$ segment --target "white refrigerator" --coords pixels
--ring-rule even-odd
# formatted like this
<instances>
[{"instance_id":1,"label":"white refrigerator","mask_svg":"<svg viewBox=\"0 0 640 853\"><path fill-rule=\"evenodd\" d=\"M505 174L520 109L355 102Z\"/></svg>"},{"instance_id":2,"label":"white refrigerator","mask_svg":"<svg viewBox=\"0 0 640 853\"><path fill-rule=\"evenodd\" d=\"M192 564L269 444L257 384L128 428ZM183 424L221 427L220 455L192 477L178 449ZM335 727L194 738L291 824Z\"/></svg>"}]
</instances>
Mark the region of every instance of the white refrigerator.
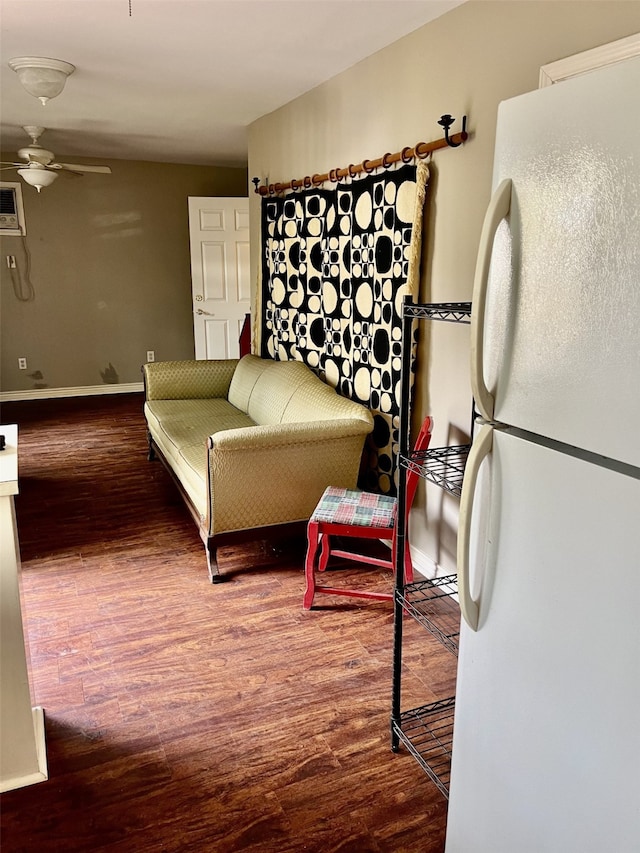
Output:
<instances>
[{"instance_id":1,"label":"white refrigerator","mask_svg":"<svg viewBox=\"0 0 640 853\"><path fill-rule=\"evenodd\" d=\"M461 502L458 567L462 621L455 711L446 853L638 853L640 849L640 57L502 103L499 107L492 200L484 223L474 286L471 335L473 393L480 416L466 469Z\"/></svg>"}]
</instances>

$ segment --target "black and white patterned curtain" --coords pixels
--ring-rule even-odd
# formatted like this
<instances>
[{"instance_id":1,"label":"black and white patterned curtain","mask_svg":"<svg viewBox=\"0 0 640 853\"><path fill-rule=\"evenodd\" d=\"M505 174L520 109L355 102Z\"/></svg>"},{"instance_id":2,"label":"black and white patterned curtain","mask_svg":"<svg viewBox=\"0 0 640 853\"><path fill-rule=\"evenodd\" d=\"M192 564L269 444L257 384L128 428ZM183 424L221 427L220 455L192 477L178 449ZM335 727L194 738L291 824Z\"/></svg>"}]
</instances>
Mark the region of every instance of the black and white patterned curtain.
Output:
<instances>
[{"instance_id":1,"label":"black and white patterned curtain","mask_svg":"<svg viewBox=\"0 0 640 853\"><path fill-rule=\"evenodd\" d=\"M389 170L328 189L318 188L294 192L284 197L263 198L262 206L261 355L278 360L301 360L345 396L365 404L374 414L375 427L365 449L360 484L363 489L395 495L401 363L401 308L405 294L417 294L421 249L422 217L428 174L426 163Z\"/></svg>"}]
</instances>

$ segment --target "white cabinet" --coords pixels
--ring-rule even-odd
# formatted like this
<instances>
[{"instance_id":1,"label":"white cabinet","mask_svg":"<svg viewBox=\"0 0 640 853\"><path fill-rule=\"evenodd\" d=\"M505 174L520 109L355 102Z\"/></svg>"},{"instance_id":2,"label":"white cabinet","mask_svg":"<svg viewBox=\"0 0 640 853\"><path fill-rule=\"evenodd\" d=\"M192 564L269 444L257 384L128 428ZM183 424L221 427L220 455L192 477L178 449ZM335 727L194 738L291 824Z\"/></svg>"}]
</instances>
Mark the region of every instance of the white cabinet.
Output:
<instances>
[{"instance_id":1,"label":"white cabinet","mask_svg":"<svg viewBox=\"0 0 640 853\"><path fill-rule=\"evenodd\" d=\"M0 434L5 435L6 447L0 453L0 793L46 780L48 776L47 771L43 708L32 708L21 610L19 581L20 561L14 502L14 497L18 492L17 425L0 426Z\"/></svg>"}]
</instances>

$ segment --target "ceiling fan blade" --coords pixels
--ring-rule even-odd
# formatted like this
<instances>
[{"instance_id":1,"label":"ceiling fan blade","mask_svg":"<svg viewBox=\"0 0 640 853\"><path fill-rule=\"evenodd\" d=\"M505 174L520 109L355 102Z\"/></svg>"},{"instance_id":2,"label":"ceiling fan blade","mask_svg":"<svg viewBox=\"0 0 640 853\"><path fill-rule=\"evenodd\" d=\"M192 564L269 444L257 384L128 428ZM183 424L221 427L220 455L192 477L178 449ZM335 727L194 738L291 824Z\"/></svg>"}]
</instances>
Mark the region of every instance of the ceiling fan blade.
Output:
<instances>
[{"instance_id":1,"label":"ceiling fan blade","mask_svg":"<svg viewBox=\"0 0 640 853\"><path fill-rule=\"evenodd\" d=\"M50 163L46 168L58 170L65 170L77 172L87 172L96 173L111 174L111 168L107 166L71 164L67 163Z\"/></svg>"},{"instance_id":2,"label":"ceiling fan blade","mask_svg":"<svg viewBox=\"0 0 640 853\"><path fill-rule=\"evenodd\" d=\"M26 164L22 163L8 162L0 162L0 167L8 167L6 168L14 167L12 168L22 167Z\"/></svg>"}]
</instances>

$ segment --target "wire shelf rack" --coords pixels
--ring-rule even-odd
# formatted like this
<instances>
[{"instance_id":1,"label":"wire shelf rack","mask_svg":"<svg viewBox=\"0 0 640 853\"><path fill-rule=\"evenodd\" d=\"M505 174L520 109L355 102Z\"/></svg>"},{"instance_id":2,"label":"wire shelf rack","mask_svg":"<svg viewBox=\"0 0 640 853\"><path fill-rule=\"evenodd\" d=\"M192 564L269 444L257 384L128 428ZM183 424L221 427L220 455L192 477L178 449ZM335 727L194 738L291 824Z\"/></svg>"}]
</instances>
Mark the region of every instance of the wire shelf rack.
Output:
<instances>
[{"instance_id":1,"label":"wire shelf rack","mask_svg":"<svg viewBox=\"0 0 640 853\"><path fill-rule=\"evenodd\" d=\"M422 319L430 319L469 324L471 316L471 302L452 302L448 303L412 304L404 306L404 316L407 318Z\"/></svg>"},{"instance_id":2,"label":"wire shelf rack","mask_svg":"<svg viewBox=\"0 0 640 853\"><path fill-rule=\"evenodd\" d=\"M471 445L458 445L420 451L413 451L409 456L400 458L400 465L408 470L416 473L421 477L437 485L452 494L460 497L465 467Z\"/></svg>"},{"instance_id":3,"label":"wire shelf rack","mask_svg":"<svg viewBox=\"0 0 640 853\"><path fill-rule=\"evenodd\" d=\"M443 794L448 799L450 781L455 699L451 698L433 703L402 713L399 721L392 722L393 729L399 740L414 757Z\"/></svg>"},{"instance_id":4,"label":"wire shelf rack","mask_svg":"<svg viewBox=\"0 0 640 853\"><path fill-rule=\"evenodd\" d=\"M445 797L449 796L455 701L453 697L407 711L401 711L401 675L404 613L410 615L425 628L451 653L458 655L460 627L460 610L457 598L457 577L453 575L437 579L426 579L405 584L402 562L403 547L396 550L396 571L391 729L391 747L396 752L402 743ZM400 476L399 498L401 503L406 496L407 471L457 497L461 497L465 468L471 444L408 452L409 440L411 359L416 339L414 321L424 319L466 324L471 322L472 302L415 304L411 298L406 299L403 311L403 333L402 398L405 404L400 420L400 452L398 460ZM472 405L471 437L475 418L475 405Z\"/></svg>"},{"instance_id":5,"label":"wire shelf rack","mask_svg":"<svg viewBox=\"0 0 640 853\"><path fill-rule=\"evenodd\" d=\"M457 575L452 575L430 580L423 580L404 585L402 589L396 589L396 598L405 610L449 650L457 656L458 652L460 625L460 610L458 602L454 597L457 593Z\"/></svg>"}]
</instances>

